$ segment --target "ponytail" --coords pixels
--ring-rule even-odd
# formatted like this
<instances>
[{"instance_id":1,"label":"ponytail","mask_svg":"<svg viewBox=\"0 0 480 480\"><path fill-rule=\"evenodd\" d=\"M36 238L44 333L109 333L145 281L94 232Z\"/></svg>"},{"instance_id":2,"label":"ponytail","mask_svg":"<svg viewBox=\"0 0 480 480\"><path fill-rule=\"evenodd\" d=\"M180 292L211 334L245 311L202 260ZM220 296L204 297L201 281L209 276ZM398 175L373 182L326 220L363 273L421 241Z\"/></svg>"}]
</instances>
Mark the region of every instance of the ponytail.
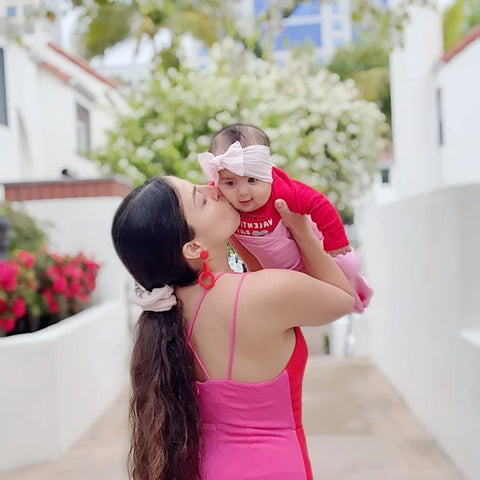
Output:
<instances>
[{"instance_id":1,"label":"ponytail","mask_svg":"<svg viewBox=\"0 0 480 480\"><path fill-rule=\"evenodd\" d=\"M186 341L181 310L178 306L166 312L156 312L146 311L141 314L137 327L135 342L132 355L131 368L132 395L130 402L131 444L129 456L129 470L132 480L200 480L199 465L201 442L201 432L199 410L194 381L194 363Z\"/></svg>"}]
</instances>

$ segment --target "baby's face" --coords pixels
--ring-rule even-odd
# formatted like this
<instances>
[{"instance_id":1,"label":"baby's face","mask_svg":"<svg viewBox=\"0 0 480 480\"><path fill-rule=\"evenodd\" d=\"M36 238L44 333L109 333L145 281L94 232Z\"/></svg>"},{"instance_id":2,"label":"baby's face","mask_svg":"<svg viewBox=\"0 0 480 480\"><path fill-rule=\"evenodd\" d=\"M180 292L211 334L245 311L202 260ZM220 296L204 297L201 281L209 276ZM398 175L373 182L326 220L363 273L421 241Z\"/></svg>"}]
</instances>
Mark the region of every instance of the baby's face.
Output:
<instances>
[{"instance_id":1,"label":"baby's face","mask_svg":"<svg viewBox=\"0 0 480 480\"><path fill-rule=\"evenodd\" d=\"M243 212L251 212L265 205L269 199L271 192L272 184L262 181L252 177L239 176L225 169L219 172L218 188L222 194L236 210Z\"/></svg>"}]
</instances>

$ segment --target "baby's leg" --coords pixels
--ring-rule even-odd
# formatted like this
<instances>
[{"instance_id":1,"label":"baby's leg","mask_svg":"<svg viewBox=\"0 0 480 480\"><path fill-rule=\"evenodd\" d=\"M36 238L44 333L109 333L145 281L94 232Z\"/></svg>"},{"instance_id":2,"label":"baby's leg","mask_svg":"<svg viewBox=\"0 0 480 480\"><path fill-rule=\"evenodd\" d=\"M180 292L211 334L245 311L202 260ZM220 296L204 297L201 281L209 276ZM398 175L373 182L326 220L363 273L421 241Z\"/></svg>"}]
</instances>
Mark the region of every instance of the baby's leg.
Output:
<instances>
[{"instance_id":1,"label":"baby's leg","mask_svg":"<svg viewBox=\"0 0 480 480\"><path fill-rule=\"evenodd\" d=\"M344 255L338 255L334 257L337 264L342 270L354 289L355 297L355 302L353 311L361 314L368 305L373 294L373 290L362 275L362 267L360 259L358 255L352 247L351 251Z\"/></svg>"}]
</instances>

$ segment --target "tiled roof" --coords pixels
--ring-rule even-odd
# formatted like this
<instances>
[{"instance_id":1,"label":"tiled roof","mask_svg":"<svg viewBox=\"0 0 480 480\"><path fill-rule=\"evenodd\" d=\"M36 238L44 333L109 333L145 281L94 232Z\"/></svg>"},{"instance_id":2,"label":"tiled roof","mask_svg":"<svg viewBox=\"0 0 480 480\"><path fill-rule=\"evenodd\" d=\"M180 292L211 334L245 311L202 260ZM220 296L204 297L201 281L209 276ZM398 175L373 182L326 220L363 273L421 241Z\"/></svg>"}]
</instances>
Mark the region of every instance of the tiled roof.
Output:
<instances>
[{"instance_id":1,"label":"tiled roof","mask_svg":"<svg viewBox=\"0 0 480 480\"><path fill-rule=\"evenodd\" d=\"M444 54L441 59L444 63L447 63L455 56L462 51L470 44L477 40L480 36L480 25L477 25L456 45L450 49L446 52Z\"/></svg>"},{"instance_id":2,"label":"tiled roof","mask_svg":"<svg viewBox=\"0 0 480 480\"><path fill-rule=\"evenodd\" d=\"M89 63L85 60L81 58L73 56L64 50L59 46L49 41L48 47L64 57L81 68L88 73L109 86L116 89L118 85L117 82L102 75L91 67Z\"/></svg>"}]
</instances>

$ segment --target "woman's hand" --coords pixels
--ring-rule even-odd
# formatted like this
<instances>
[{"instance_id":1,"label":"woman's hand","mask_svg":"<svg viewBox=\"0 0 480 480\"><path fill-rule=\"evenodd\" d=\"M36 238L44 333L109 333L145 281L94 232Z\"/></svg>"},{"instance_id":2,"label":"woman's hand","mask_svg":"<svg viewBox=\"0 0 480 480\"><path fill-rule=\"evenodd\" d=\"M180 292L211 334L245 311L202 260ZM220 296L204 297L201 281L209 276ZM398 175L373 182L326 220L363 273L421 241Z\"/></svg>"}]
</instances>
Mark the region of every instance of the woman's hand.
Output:
<instances>
[{"instance_id":1,"label":"woman's hand","mask_svg":"<svg viewBox=\"0 0 480 480\"><path fill-rule=\"evenodd\" d=\"M291 233L299 249L305 268L306 273L315 278L323 281L341 289L349 295L353 301L354 294L350 284L341 270L330 255L326 253L323 247L323 243L318 239L313 230L307 215L303 215L291 212L286 202L282 199L276 199L275 205L284 223Z\"/></svg>"},{"instance_id":2,"label":"woman's hand","mask_svg":"<svg viewBox=\"0 0 480 480\"><path fill-rule=\"evenodd\" d=\"M290 231L296 240L307 237L316 237L312 229L308 216L292 212L289 208L284 199L277 199L275 202L275 206L281 217L284 224Z\"/></svg>"}]
</instances>

